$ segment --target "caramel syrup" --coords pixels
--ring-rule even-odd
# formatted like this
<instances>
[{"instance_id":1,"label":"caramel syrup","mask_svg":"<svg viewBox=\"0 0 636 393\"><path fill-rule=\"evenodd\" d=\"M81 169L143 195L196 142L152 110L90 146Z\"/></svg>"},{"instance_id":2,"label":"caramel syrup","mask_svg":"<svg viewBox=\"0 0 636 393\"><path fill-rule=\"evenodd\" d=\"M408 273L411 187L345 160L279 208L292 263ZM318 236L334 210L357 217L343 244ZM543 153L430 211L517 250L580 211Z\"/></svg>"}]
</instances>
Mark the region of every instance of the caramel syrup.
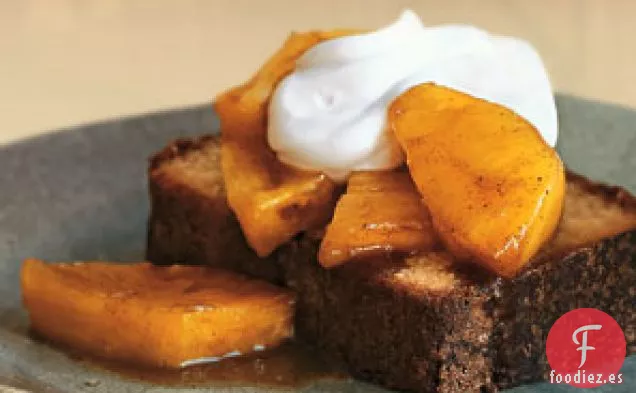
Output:
<instances>
[{"instance_id":1,"label":"caramel syrup","mask_svg":"<svg viewBox=\"0 0 636 393\"><path fill-rule=\"evenodd\" d=\"M294 388L304 387L320 380L342 380L348 378L347 374L329 364L306 345L295 341L289 341L275 348L238 357L226 358L216 362L189 366L181 369L155 368L147 367L94 357L47 341L31 331L31 336L41 342L63 350L73 359L88 367L115 373L126 379L167 386L215 386L240 385Z\"/></svg>"}]
</instances>

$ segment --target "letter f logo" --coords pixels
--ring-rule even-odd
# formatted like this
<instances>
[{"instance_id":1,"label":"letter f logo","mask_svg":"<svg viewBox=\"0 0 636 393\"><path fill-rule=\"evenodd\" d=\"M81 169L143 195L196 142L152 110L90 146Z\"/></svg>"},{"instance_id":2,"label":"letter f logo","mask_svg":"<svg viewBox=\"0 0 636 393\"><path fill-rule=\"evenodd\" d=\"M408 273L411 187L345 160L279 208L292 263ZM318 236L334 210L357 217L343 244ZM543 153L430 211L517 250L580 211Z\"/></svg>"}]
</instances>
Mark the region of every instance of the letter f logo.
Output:
<instances>
[{"instance_id":1,"label":"letter f logo","mask_svg":"<svg viewBox=\"0 0 636 393\"><path fill-rule=\"evenodd\" d=\"M576 349L581 352L581 362L578 368L580 369L586 362L586 355L588 350L595 350L595 348L587 345L588 341L588 331L593 330L601 330L602 325L586 325L580 327L574 331L572 337L572 341L577 345L582 345ZM580 343L577 338L577 335L582 332L582 342Z\"/></svg>"},{"instance_id":2,"label":"letter f logo","mask_svg":"<svg viewBox=\"0 0 636 393\"><path fill-rule=\"evenodd\" d=\"M563 382L576 387L596 387L602 385L614 375L615 380L625 360L627 349L625 336L618 322L608 314L600 310L592 308L580 308L568 312L555 321L547 336L546 345L546 357L551 369L555 372L555 381L559 384L556 375L563 374ZM565 374L572 376L572 381L567 381ZM596 379L588 378L591 374Z\"/></svg>"}]
</instances>

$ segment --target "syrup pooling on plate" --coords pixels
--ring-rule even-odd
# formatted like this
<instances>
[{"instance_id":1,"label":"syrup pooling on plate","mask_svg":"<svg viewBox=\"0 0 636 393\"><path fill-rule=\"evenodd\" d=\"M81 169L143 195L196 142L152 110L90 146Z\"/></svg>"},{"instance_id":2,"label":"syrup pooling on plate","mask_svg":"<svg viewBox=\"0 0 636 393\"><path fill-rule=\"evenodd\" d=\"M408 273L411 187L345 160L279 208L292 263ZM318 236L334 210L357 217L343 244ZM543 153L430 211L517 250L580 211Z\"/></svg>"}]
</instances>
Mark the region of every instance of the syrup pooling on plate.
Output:
<instances>
[{"instance_id":1,"label":"syrup pooling on plate","mask_svg":"<svg viewBox=\"0 0 636 393\"><path fill-rule=\"evenodd\" d=\"M338 38L319 43L300 57L293 72L279 83L271 99L268 122L268 142L281 161L299 168L322 171L334 180L344 182L352 171L390 169L403 163L403 152L386 126L386 111L391 102L410 87L427 82L434 82L507 107L523 117L536 127L549 145L554 146L557 136L557 121L554 99L546 71L538 54L528 43L515 38L495 36L471 26L461 25L448 25L425 27L414 12L405 11L395 23L374 32Z\"/></svg>"},{"instance_id":2,"label":"syrup pooling on plate","mask_svg":"<svg viewBox=\"0 0 636 393\"><path fill-rule=\"evenodd\" d=\"M262 388L269 387L277 387L291 389L298 389L322 380L343 380L348 378L347 374L322 358L305 344L294 341L288 341L277 347L239 357L226 358L222 361L196 365L178 369L154 368L95 357L69 348L65 348L72 358L80 361L89 367L116 373L124 378L153 384L180 387L193 386L200 387L224 385L244 385Z\"/></svg>"}]
</instances>

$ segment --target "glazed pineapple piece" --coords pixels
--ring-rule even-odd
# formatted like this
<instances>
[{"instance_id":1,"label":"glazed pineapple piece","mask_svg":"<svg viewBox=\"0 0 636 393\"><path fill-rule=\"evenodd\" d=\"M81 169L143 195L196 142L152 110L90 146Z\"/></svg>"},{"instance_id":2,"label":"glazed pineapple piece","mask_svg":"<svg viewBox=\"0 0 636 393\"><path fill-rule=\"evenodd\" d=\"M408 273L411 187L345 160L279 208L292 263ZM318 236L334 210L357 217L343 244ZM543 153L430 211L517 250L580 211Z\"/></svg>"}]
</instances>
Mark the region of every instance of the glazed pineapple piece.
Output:
<instances>
[{"instance_id":1,"label":"glazed pineapple piece","mask_svg":"<svg viewBox=\"0 0 636 393\"><path fill-rule=\"evenodd\" d=\"M47 264L35 258L24 261L21 274L23 301L29 313L32 329L40 335L52 341L95 356L146 366L177 368L203 358L218 358L248 353L256 349L275 346L292 335L294 297L290 292L261 281L251 279L220 269L186 266L158 267L145 263L126 265L93 262L81 263Z\"/></svg>"},{"instance_id":2,"label":"glazed pineapple piece","mask_svg":"<svg viewBox=\"0 0 636 393\"><path fill-rule=\"evenodd\" d=\"M338 202L332 222L328 226L321 244L318 258L321 265L328 268L337 266L356 258L391 252L409 254L433 249L438 242L428 211L422 203L421 198L408 173L403 171L379 171L375 172L358 172L351 175L346 192Z\"/></svg>"},{"instance_id":3,"label":"glazed pineapple piece","mask_svg":"<svg viewBox=\"0 0 636 393\"><path fill-rule=\"evenodd\" d=\"M229 205L236 215L250 246L262 257L269 255L272 251L301 231L326 224L331 216L335 202L336 185L322 173L297 170L279 162L269 147L266 140L268 104L273 91L280 80L294 69L296 59L318 42L352 33L352 31L294 33L277 52L247 84L232 89L218 97L214 106L220 118L222 138L222 169L226 186Z\"/></svg>"},{"instance_id":4,"label":"glazed pineapple piece","mask_svg":"<svg viewBox=\"0 0 636 393\"><path fill-rule=\"evenodd\" d=\"M301 231L326 224L330 219L337 195L335 184L322 173L298 171L281 163L263 142L247 140L243 141L229 138L222 138L222 167L227 193L228 204L237 217L248 243L260 257L266 257L280 245L285 243Z\"/></svg>"},{"instance_id":5,"label":"glazed pineapple piece","mask_svg":"<svg viewBox=\"0 0 636 393\"><path fill-rule=\"evenodd\" d=\"M534 127L522 118L504 107L435 84L425 84L414 87L396 99L389 110L389 124L406 153L408 166L412 177L429 210L436 230L451 251L459 258L472 260L503 276L511 277L523 267L553 233L559 220L563 202L565 181L563 165L556 152L546 144Z\"/></svg>"}]
</instances>

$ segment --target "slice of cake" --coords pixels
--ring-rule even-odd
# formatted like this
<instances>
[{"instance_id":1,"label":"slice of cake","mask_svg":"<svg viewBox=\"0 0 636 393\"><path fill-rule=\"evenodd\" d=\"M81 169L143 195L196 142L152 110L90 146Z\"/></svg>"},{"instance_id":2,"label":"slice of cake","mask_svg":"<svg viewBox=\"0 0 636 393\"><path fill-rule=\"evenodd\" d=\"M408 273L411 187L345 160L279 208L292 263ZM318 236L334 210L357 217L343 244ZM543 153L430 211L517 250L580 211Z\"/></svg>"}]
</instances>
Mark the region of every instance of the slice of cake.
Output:
<instances>
[{"instance_id":1,"label":"slice of cake","mask_svg":"<svg viewBox=\"0 0 636 393\"><path fill-rule=\"evenodd\" d=\"M265 263L248 247L238 222L227 204L225 188L220 168L220 150L219 139L215 137L204 137L198 140L177 140L151 159L149 174L150 179L149 183L152 206L149 228L147 258L156 263L184 263L205 264L233 269L277 283L282 283L282 272L279 266L273 263Z\"/></svg>"},{"instance_id":2,"label":"slice of cake","mask_svg":"<svg viewBox=\"0 0 636 393\"><path fill-rule=\"evenodd\" d=\"M308 233L283 246L267 259L258 259L247 245L238 224L227 204L223 179L219 166L219 140L213 136L195 140L182 140L173 143L152 158L149 171L150 193L152 209L149 223L148 258L155 263L168 264L184 262L226 267L275 282L284 282L298 292L296 333L336 360L341 361L354 376L393 388L424 392L473 392L492 391L542 379L548 369L545 354L545 342L549 328L559 316L575 308L593 307L612 315L624 329L629 353L636 353L636 291L636 198L620 188L601 185L574 174L568 174L564 211L556 233L535 258L513 279L501 279L474 267L455 263L446 252L433 252L415 257L400 258L379 256L362 264L352 262L326 271L316 261L322 233Z\"/></svg>"}]
</instances>

